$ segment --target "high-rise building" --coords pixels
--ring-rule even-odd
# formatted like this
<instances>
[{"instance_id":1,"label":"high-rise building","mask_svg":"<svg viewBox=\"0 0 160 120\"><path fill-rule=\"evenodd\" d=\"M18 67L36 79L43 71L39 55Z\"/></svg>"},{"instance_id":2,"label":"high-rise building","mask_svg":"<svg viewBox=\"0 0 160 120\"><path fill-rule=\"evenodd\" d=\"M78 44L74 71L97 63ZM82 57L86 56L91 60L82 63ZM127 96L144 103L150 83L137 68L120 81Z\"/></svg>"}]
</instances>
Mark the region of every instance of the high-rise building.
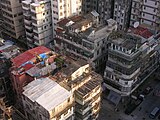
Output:
<instances>
[{"instance_id":1,"label":"high-rise building","mask_svg":"<svg viewBox=\"0 0 160 120\"><path fill-rule=\"evenodd\" d=\"M82 13L88 13L94 10L97 11L98 11L98 9L99 5L98 7L99 0L82 0Z\"/></svg>"},{"instance_id":2,"label":"high-rise building","mask_svg":"<svg viewBox=\"0 0 160 120\"><path fill-rule=\"evenodd\" d=\"M61 19L66 18L73 15L81 13L82 5L82 0L51 0L52 17L53 28L57 27L56 26L56 23ZM55 36L55 33L53 29L53 33Z\"/></svg>"},{"instance_id":3,"label":"high-rise building","mask_svg":"<svg viewBox=\"0 0 160 120\"><path fill-rule=\"evenodd\" d=\"M157 32L160 31L160 1L158 0L134 0L132 1L132 5L131 18L130 25L133 26L135 22L140 22L138 23L146 25L146 27L148 27L153 30Z\"/></svg>"},{"instance_id":4,"label":"high-rise building","mask_svg":"<svg viewBox=\"0 0 160 120\"><path fill-rule=\"evenodd\" d=\"M150 32L145 29L141 28L138 28L138 30L134 30L134 34L132 33L128 34L119 32L115 32L110 35L108 39L109 44L108 53L108 60L106 64L106 68L104 74L104 85L111 91L113 91L117 93L121 96L129 96L141 83L145 81L148 76L154 71L155 71L158 66L158 54L155 48L158 44L157 43ZM110 99L112 99L111 96Z\"/></svg>"},{"instance_id":5,"label":"high-rise building","mask_svg":"<svg viewBox=\"0 0 160 120\"><path fill-rule=\"evenodd\" d=\"M3 18L4 23L2 24L4 24L4 28L3 32L11 37L15 38L16 39L17 39L25 34L24 28L23 15L21 3L21 0L1 0L0 2L1 6L1 10Z\"/></svg>"},{"instance_id":6,"label":"high-rise building","mask_svg":"<svg viewBox=\"0 0 160 120\"><path fill-rule=\"evenodd\" d=\"M25 31L26 31L27 45L31 48L36 47L34 46L47 45L53 38L52 17L51 4L50 0L43 0L39 1L35 0L26 0L22 2L23 13L24 17Z\"/></svg>"},{"instance_id":7,"label":"high-rise building","mask_svg":"<svg viewBox=\"0 0 160 120\"><path fill-rule=\"evenodd\" d=\"M107 19L112 18L118 23L118 29L124 30L129 27L129 23L131 11L131 5L132 1L131 3L132 0L100 0L99 5L99 10L100 18L101 22L106 22Z\"/></svg>"}]
</instances>

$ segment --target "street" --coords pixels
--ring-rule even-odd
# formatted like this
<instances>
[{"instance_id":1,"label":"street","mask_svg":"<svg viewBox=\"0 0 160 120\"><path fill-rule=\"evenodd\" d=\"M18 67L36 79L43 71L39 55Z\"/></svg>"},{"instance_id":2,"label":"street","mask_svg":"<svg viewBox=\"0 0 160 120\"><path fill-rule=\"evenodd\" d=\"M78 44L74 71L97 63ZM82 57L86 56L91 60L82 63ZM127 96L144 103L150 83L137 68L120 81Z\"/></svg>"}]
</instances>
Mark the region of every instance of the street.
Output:
<instances>
[{"instance_id":1,"label":"street","mask_svg":"<svg viewBox=\"0 0 160 120\"><path fill-rule=\"evenodd\" d=\"M156 107L160 107L160 96L155 96L154 97L153 92L158 89L159 91L160 89L160 81L155 81L155 80L149 84L153 86L153 90L149 95L145 96L145 100L129 115L127 115L124 113L124 109L123 105L119 105L118 107L118 111L115 111L115 107L110 103L109 102L108 100L104 99L102 101L101 112L100 110L99 120L152 120L149 116L150 112ZM155 120L158 120L157 116Z\"/></svg>"}]
</instances>

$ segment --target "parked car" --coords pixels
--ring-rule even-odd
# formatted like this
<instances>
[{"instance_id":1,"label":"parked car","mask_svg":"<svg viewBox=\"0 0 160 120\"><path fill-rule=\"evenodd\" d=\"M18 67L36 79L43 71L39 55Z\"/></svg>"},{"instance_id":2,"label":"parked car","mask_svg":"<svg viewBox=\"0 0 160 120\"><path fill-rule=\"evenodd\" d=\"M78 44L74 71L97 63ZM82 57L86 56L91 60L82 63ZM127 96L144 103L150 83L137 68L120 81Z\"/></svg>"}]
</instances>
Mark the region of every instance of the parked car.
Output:
<instances>
[{"instance_id":1,"label":"parked car","mask_svg":"<svg viewBox=\"0 0 160 120\"><path fill-rule=\"evenodd\" d=\"M154 89L150 86L146 88L143 92L144 95L147 95Z\"/></svg>"},{"instance_id":2,"label":"parked car","mask_svg":"<svg viewBox=\"0 0 160 120\"><path fill-rule=\"evenodd\" d=\"M145 98L146 97L142 94L141 93L138 97L139 100L143 101Z\"/></svg>"},{"instance_id":3,"label":"parked car","mask_svg":"<svg viewBox=\"0 0 160 120\"><path fill-rule=\"evenodd\" d=\"M156 118L156 117L159 113L160 112L160 108L159 107L155 107L151 112L149 116L152 120L153 119Z\"/></svg>"}]
</instances>

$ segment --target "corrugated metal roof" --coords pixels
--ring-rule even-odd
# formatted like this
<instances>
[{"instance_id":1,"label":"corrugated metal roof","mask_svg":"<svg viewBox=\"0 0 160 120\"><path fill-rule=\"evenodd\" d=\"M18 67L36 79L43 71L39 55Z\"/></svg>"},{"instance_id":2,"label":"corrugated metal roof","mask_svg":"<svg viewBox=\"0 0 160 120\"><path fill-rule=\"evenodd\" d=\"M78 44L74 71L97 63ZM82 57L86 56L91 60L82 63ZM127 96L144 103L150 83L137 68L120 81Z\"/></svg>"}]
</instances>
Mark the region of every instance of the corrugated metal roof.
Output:
<instances>
[{"instance_id":1,"label":"corrugated metal roof","mask_svg":"<svg viewBox=\"0 0 160 120\"><path fill-rule=\"evenodd\" d=\"M34 48L27 51L23 53L11 60L16 67L18 67L24 63L30 60L36 56L38 54L40 54L45 53L50 51L51 50L43 46L39 46L39 47Z\"/></svg>"},{"instance_id":2,"label":"corrugated metal roof","mask_svg":"<svg viewBox=\"0 0 160 120\"><path fill-rule=\"evenodd\" d=\"M50 111L57 106L62 103L69 98L72 94L68 91L52 80L47 77L48 78L43 78L35 80L30 83L26 86L25 85L23 94L31 100L31 101L36 102L46 109L46 110Z\"/></svg>"}]
</instances>

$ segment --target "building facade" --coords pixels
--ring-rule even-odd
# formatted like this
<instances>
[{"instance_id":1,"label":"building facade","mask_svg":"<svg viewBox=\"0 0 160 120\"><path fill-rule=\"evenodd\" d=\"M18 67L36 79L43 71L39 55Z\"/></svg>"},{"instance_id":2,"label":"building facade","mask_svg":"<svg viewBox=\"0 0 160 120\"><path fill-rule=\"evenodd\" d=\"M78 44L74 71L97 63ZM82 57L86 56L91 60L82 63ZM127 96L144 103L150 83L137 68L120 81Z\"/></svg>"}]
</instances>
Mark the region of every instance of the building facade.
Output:
<instances>
[{"instance_id":1,"label":"building facade","mask_svg":"<svg viewBox=\"0 0 160 120\"><path fill-rule=\"evenodd\" d=\"M81 58L86 60L87 61L92 64L92 66L95 70L99 71L100 65L104 65L103 64L106 60L106 58L107 48L105 39L112 31L117 30L117 25L115 21L111 19L107 20L107 24L99 24L99 17L98 19L99 14L95 11L90 12L92 13L87 14L84 16L80 15L71 17L67 19L64 19L60 21L57 23L56 36L54 44L57 51L61 51L62 54L67 54L67 53L75 55L75 57Z\"/></svg>"},{"instance_id":2,"label":"building facade","mask_svg":"<svg viewBox=\"0 0 160 120\"><path fill-rule=\"evenodd\" d=\"M96 120L98 117L100 108L101 94L102 90L101 85L102 81L102 77L98 74L92 70L87 62L81 59L72 58L72 56L68 56L70 57L65 57L65 61L66 67L64 67L56 74L55 74L52 76L50 78L55 81L62 86L72 93L74 94L74 98L75 104L74 102L75 107L74 114L74 118L77 120L84 120L89 119Z\"/></svg>"},{"instance_id":3,"label":"building facade","mask_svg":"<svg viewBox=\"0 0 160 120\"><path fill-rule=\"evenodd\" d=\"M127 34L119 32L115 32L110 35L108 39L109 41L108 56L108 60L106 64L106 68L104 74L104 84L110 91L114 91L122 96L128 96L152 73L158 67L157 62L158 64L158 54L156 50L153 49L157 46L157 44L152 37L151 37L147 39L140 36L138 36L134 34Z\"/></svg>"},{"instance_id":4,"label":"building facade","mask_svg":"<svg viewBox=\"0 0 160 120\"><path fill-rule=\"evenodd\" d=\"M4 23L4 29L3 33L4 33L9 36L13 38L18 39L20 37L25 35L24 27L23 16L22 8L21 4L21 0L17 1L18 0L11 0L5 1L7 0L2 0L0 1L1 7L1 12L3 17L2 18L4 22L3 25Z\"/></svg>"},{"instance_id":5,"label":"building facade","mask_svg":"<svg viewBox=\"0 0 160 120\"><path fill-rule=\"evenodd\" d=\"M118 25L118 29L122 30L126 30L129 26L130 17L131 13L131 6L132 0L100 0L99 5L99 9L100 19L102 23L105 23L107 19L112 18L116 21Z\"/></svg>"},{"instance_id":6,"label":"building facade","mask_svg":"<svg viewBox=\"0 0 160 120\"><path fill-rule=\"evenodd\" d=\"M114 0L99 0L99 6L98 4L99 8L98 6L98 11L100 15L100 21L103 23L107 20L111 18L113 19L114 7Z\"/></svg>"},{"instance_id":7,"label":"building facade","mask_svg":"<svg viewBox=\"0 0 160 120\"><path fill-rule=\"evenodd\" d=\"M36 46L46 45L53 39L53 35L52 30L53 32L52 23L52 16L51 5L51 1L49 0L45 0L39 1L39 2L35 0L36 1L30 0L26 0L22 2L23 13L24 17L25 31L26 31L27 45L31 48L35 47Z\"/></svg>"},{"instance_id":8,"label":"building facade","mask_svg":"<svg viewBox=\"0 0 160 120\"><path fill-rule=\"evenodd\" d=\"M82 13L86 13L85 14L90 12L94 10L98 12L98 8L99 6L98 5L99 1L97 0L82 0Z\"/></svg>"},{"instance_id":9,"label":"building facade","mask_svg":"<svg viewBox=\"0 0 160 120\"><path fill-rule=\"evenodd\" d=\"M133 0L132 3L131 19L130 25L133 26L135 22L139 22L140 24L144 24L151 29L157 32L160 30L159 27L160 29L160 4L159 0Z\"/></svg>"},{"instance_id":10,"label":"building facade","mask_svg":"<svg viewBox=\"0 0 160 120\"><path fill-rule=\"evenodd\" d=\"M6 105L10 105L14 103L14 95L11 83L11 81L10 77L8 73L9 73L9 68L11 67L11 63L10 59L14 58L15 57L20 54L20 50L17 46L13 45L13 43L0 38L0 99L5 98Z\"/></svg>"}]
</instances>

